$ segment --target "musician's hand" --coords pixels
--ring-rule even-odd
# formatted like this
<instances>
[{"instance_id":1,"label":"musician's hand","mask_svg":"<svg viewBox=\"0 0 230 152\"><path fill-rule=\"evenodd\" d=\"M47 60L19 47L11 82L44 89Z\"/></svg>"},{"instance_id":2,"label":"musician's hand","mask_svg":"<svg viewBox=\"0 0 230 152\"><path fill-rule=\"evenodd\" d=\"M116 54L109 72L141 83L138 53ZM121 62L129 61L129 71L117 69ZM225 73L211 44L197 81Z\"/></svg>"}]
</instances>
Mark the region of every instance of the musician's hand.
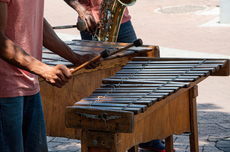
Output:
<instances>
[{"instance_id":1,"label":"musician's hand","mask_svg":"<svg viewBox=\"0 0 230 152\"><path fill-rule=\"evenodd\" d=\"M79 16L81 20L83 20L86 24L87 29L84 31L91 34L94 33L97 26L97 25L94 18L91 13L87 10L85 6L86 6L87 1L84 2L84 1L79 2L78 0L64 0L65 2L75 10L78 12L78 16ZM99 4L101 3L96 3Z\"/></svg>"},{"instance_id":2,"label":"musician's hand","mask_svg":"<svg viewBox=\"0 0 230 152\"><path fill-rule=\"evenodd\" d=\"M104 58L99 58L99 59L84 67L87 69L93 69L100 65L102 63L103 59ZM84 63L94 58L100 54L94 53L90 53L92 54L86 54L81 57L84 59Z\"/></svg>"},{"instance_id":3,"label":"musician's hand","mask_svg":"<svg viewBox=\"0 0 230 152\"><path fill-rule=\"evenodd\" d=\"M96 28L97 26L96 22L94 18L90 12L86 10L87 11L83 11L85 12L79 14L81 20L83 20L86 24L86 28L85 32L91 34L95 33Z\"/></svg>"},{"instance_id":4,"label":"musician's hand","mask_svg":"<svg viewBox=\"0 0 230 152\"><path fill-rule=\"evenodd\" d=\"M91 60L92 59L98 56L99 54L95 52L94 53L90 53L86 54L80 56L80 60L79 58L79 54L76 54L76 56L78 59L74 64L77 66L79 66L84 63ZM95 68L101 64L103 60L103 58L99 58L99 59L92 63L84 67L87 69L93 69Z\"/></svg>"},{"instance_id":5,"label":"musician's hand","mask_svg":"<svg viewBox=\"0 0 230 152\"><path fill-rule=\"evenodd\" d=\"M71 70L66 67L67 66L61 65L57 65L53 67L49 67L49 65L46 69L45 68L43 73L42 76L45 80L46 81L50 84L57 87L61 88L63 86L70 81L68 80L72 78Z\"/></svg>"}]
</instances>

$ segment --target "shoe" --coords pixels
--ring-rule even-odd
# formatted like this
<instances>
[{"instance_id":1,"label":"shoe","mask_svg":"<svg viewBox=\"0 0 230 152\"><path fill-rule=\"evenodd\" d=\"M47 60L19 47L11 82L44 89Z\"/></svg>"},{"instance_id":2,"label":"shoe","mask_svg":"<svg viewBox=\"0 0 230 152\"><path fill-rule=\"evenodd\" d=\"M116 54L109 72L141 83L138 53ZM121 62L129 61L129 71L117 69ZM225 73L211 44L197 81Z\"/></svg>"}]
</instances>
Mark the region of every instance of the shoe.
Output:
<instances>
[{"instance_id":1,"label":"shoe","mask_svg":"<svg viewBox=\"0 0 230 152\"><path fill-rule=\"evenodd\" d=\"M144 143L139 144L139 147L145 149L154 150L156 152L166 152L165 147L165 145L159 140L152 140L152 141Z\"/></svg>"}]
</instances>

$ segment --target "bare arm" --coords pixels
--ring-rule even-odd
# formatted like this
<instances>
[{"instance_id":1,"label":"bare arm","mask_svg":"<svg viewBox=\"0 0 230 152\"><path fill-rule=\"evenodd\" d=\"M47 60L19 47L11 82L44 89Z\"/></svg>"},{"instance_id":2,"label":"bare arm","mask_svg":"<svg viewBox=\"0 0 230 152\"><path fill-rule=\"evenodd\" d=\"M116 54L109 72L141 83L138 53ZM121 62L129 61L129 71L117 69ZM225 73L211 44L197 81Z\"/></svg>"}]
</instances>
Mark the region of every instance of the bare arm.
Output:
<instances>
[{"instance_id":1,"label":"bare arm","mask_svg":"<svg viewBox=\"0 0 230 152\"><path fill-rule=\"evenodd\" d=\"M94 33L95 31L95 29L97 26L96 22L94 18L90 12L77 0L64 0L68 5L78 12L78 14L81 20L85 21L86 25L87 28L86 28L85 32L90 33Z\"/></svg>"},{"instance_id":2,"label":"bare arm","mask_svg":"<svg viewBox=\"0 0 230 152\"><path fill-rule=\"evenodd\" d=\"M59 55L73 63L74 65L78 66L84 63L97 56L97 54L96 53L90 54L80 55L73 52L71 48L58 37L48 22L44 19L43 39L43 46ZM87 66L86 68L94 68L99 65L102 61L102 59L100 59L100 60Z\"/></svg>"},{"instance_id":3,"label":"bare arm","mask_svg":"<svg viewBox=\"0 0 230 152\"><path fill-rule=\"evenodd\" d=\"M44 19L43 30L43 46L57 54L68 60L74 64L77 65L79 65L84 62L82 60L80 56L74 53L71 48L62 41L56 34L50 25L47 21L48 20Z\"/></svg>"},{"instance_id":4,"label":"bare arm","mask_svg":"<svg viewBox=\"0 0 230 152\"><path fill-rule=\"evenodd\" d=\"M68 68L63 65L59 65L54 67L51 67L43 63L35 58L31 56L27 53L22 48L17 45L7 37L3 34L6 28L7 22L7 3L3 2L0 2L0 58L7 62L8 63L22 69L40 76L44 78L47 82L53 85L58 87L62 87L72 76Z\"/></svg>"}]
</instances>

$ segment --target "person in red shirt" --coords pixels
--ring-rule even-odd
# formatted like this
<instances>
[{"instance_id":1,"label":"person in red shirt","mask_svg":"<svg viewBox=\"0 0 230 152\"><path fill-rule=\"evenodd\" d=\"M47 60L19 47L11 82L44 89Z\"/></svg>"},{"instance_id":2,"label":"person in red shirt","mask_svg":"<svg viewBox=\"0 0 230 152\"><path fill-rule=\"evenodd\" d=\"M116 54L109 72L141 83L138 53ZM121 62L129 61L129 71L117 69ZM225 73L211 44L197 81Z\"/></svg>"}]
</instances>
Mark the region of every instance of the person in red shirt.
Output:
<instances>
[{"instance_id":1,"label":"person in red shirt","mask_svg":"<svg viewBox=\"0 0 230 152\"><path fill-rule=\"evenodd\" d=\"M37 76L39 76L52 85L60 88L67 83L72 77L71 70L63 65L59 65L51 67L41 62L43 46L68 60L77 66L97 56L97 54L89 54L82 56L74 53L55 33L47 21L43 18L44 0L0 0L0 151L9 152L47 152L46 130L40 94L40 89ZM102 59L90 65L88 68L93 68L97 66L101 63Z\"/></svg>"},{"instance_id":2,"label":"person in red shirt","mask_svg":"<svg viewBox=\"0 0 230 152\"><path fill-rule=\"evenodd\" d=\"M77 11L78 15L78 20L83 20L86 24L86 30L80 32L82 40L92 40L92 34L95 33L95 30L99 21L99 11L102 0L64 0L65 2L75 10ZM132 25L131 21L131 17L129 14L128 8L126 8L124 12L123 18L122 18L120 27L118 35L117 42L129 43L133 43L133 41L137 39L136 34Z\"/></svg>"}]
</instances>

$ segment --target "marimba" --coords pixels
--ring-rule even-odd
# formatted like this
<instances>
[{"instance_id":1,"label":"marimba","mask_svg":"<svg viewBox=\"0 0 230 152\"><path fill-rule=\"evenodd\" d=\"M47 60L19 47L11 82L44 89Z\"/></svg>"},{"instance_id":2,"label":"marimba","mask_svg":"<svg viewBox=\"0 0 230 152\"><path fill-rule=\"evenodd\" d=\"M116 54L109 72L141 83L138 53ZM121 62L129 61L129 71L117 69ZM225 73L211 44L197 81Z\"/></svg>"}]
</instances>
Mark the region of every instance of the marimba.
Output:
<instances>
[{"instance_id":1,"label":"marimba","mask_svg":"<svg viewBox=\"0 0 230 152\"><path fill-rule=\"evenodd\" d=\"M140 47L132 47L127 50L111 56L105 60L103 62L100 66L95 69L82 69L74 73L73 78L70 82L60 89L52 86L47 83L42 79L40 79L41 94L43 105L45 119L47 132L48 136L62 137L75 138L80 139L80 135L81 131L73 128L65 128L65 110L66 106L70 106L81 99L89 96L96 88L100 87L101 83L103 79L113 75L118 71L129 61L136 56L140 56L159 57L159 50L157 46L149 46L145 45ZM118 49L128 45L127 43L121 43L103 42L93 41L75 40L66 42L75 52L82 55L87 53L94 52L100 52L105 49L110 49L112 52ZM44 48L42 62L52 66L59 64L63 64L71 68L75 66L70 62Z\"/></svg>"},{"instance_id":2,"label":"marimba","mask_svg":"<svg viewBox=\"0 0 230 152\"><path fill-rule=\"evenodd\" d=\"M173 134L180 135L185 132L190 133L190 146L191 152L199 152L198 139L197 117L196 102L196 98L198 94L198 89L197 84L206 78L211 75L228 76L229 72L230 63L228 59L206 59L168 58L150 58L136 57L125 65L122 69L112 76L103 80L103 84L87 97L77 102L72 106L67 106L65 115L66 121L66 126L70 128L77 128L82 129L82 134L81 141L82 147L82 152L113 152L138 151L136 146L140 143L149 141L155 139L165 139L166 143L166 152L173 152Z\"/></svg>"}]
</instances>

